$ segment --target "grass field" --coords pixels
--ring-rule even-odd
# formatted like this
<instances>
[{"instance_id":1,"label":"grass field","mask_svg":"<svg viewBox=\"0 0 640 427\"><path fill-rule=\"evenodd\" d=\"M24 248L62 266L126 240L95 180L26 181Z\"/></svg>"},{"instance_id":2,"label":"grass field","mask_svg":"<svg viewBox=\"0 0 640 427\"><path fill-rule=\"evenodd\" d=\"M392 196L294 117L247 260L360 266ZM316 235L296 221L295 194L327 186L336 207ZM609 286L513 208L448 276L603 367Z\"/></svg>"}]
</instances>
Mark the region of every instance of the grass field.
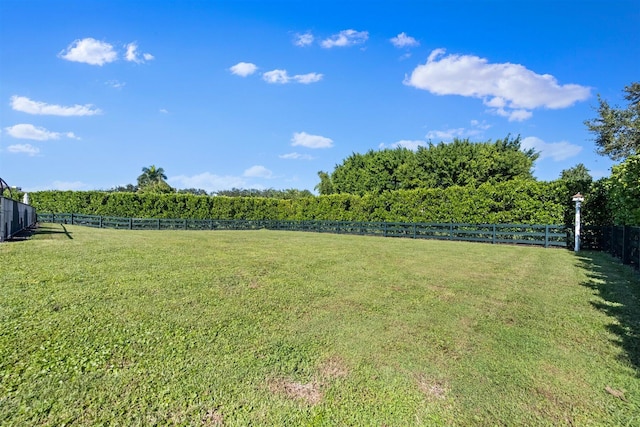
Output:
<instances>
[{"instance_id":1,"label":"grass field","mask_svg":"<svg viewBox=\"0 0 640 427\"><path fill-rule=\"evenodd\" d=\"M272 231L122 231L44 224L30 240L0 244L0 425L328 425L406 426L411 425L570 425L640 425L640 277L603 254L528 247Z\"/></svg>"}]
</instances>

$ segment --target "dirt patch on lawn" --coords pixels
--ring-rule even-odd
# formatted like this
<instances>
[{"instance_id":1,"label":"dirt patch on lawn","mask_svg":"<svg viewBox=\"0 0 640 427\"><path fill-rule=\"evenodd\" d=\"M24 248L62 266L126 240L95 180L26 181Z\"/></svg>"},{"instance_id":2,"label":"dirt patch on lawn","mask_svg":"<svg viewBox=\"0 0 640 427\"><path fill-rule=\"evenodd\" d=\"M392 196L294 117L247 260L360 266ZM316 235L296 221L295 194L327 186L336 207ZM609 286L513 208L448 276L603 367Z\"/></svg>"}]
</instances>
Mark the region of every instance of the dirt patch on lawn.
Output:
<instances>
[{"instance_id":1,"label":"dirt patch on lawn","mask_svg":"<svg viewBox=\"0 0 640 427\"><path fill-rule=\"evenodd\" d=\"M343 378L349 375L349 370L344 360L337 356L332 356L326 360L320 365L319 369L319 373L321 378L327 380Z\"/></svg>"},{"instance_id":2,"label":"dirt patch on lawn","mask_svg":"<svg viewBox=\"0 0 640 427\"><path fill-rule=\"evenodd\" d=\"M291 399L303 401L311 405L314 405L318 403L322 400L323 395L320 384L314 381L310 383L304 384L286 379L276 379L270 380L268 386L270 391L277 394L283 395Z\"/></svg>"},{"instance_id":3,"label":"dirt patch on lawn","mask_svg":"<svg viewBox=\"0 0 640 427\"><path fill-rule=\"evenodd\" d=\"M448 392L448 387L444 381L436 380L430 377L424 375L420 375L416 377L419 390L426 396L429 401L442 400L446 399Z\"/></svg>"},{"instance_id":4,"label":"dirt patch on lawn","mask_svg":"<svg viewBox=\"0 0 640 427\"><path fill-rule=\"evenodd\" d=\"M202 419L201 426L207 426L216 427L224 425L224 421L222 413L216 408L213 408L208 410Z\"/></svg>"}]
</instances>

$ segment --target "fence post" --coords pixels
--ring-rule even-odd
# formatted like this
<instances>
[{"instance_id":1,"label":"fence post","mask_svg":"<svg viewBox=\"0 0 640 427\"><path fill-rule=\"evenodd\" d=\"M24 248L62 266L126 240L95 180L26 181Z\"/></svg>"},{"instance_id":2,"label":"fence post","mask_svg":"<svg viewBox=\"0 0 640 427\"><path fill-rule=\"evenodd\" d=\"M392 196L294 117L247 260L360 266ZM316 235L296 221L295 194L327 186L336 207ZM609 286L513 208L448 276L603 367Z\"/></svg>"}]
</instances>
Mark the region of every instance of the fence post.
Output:
<instances>
[{"instance_id":1,"label":"fence post","mask_svg":"<svg viewBox=\"0 0 640 427\"><path fill-rule=\"evenodd\" d=\"M453 232L454 227L453 223L449 223L449 240L453 240L454 235Z\"/></svg>"},{"instance_id":2,"label":"fence post","mask_svg":"<svg viewBox=\"0 0 640 427\"><path fill-rule=\"evenodd\" d=\"M133 218L129 218L129 230L132 230L133 228Z\"/></svg>"},{"instance_id":3,"label":"fence post","mask_svg":"<svg viewBox=\"0 0 640 427\"><path fill-rule=\"evenodd\" d=\"M549 225L545 225L545 238L544 247L547 248L549 247Z\"/></svg>"},{"instance_id":4,"label":"fence post","mask_svg":"<svg viewBox=\"0 0 640 427\"><path fill-rule=\"evenodd\" d=\"M623 264L630 264L631 247L630 236L630 226L627 225L623 226L622 249L622 260Z\"/></svg>"},{"instance_id":5,"label":"fence post","mask_svg":"<svg viewBox=\"0 0 640 427\"><path fill-rule=\"evenodd\" d=\"M496 234L497 228L496 224L493 224L492 227L492 244L495 244L496 242Z\"/></svg>"},{"instance_id":6,"label":"fence post","mask_svg":"<svg viewBox=\"0 0 640 427\"><path fill-rule=\"evenodd\" d=\"M71 213L71 225L74 225L74 213Z\"/></svg>"}]
</instances>

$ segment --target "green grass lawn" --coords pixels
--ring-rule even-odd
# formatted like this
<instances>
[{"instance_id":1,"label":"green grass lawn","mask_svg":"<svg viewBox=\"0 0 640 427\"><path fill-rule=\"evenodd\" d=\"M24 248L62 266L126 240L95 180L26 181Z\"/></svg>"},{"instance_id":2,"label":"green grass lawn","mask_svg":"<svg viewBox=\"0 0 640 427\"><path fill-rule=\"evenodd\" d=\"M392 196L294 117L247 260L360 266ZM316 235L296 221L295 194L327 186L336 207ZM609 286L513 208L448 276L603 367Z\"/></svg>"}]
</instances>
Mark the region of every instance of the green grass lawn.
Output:
<instances>
[{"instance_id":1,"label":"green grass lawn","mask_svg":"<svg viewBox=\"0 0 640 427\"><path fill-rule=\"evenodd\" d=\"M604 254L528 247L274 231L122 231L44 224L30 240L0 244L0 425L328 425L406 426L411 425L571 425L640 425L640 277Z\"/></svg>"}]
</instances>

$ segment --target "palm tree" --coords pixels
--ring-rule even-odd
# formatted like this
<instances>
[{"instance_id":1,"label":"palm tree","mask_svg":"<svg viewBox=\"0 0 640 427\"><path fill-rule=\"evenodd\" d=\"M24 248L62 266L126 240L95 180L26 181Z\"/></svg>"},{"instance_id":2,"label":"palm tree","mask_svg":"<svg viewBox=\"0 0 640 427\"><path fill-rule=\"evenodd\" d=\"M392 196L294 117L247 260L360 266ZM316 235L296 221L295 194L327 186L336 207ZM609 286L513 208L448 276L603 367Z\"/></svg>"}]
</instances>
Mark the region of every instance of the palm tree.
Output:
<instances>
[{"instance_id":1,"label":"palm tree","mask_svg":"<svg viewBox=\"0 0 640 427\"><path fill-rule=\"evenodd\" d=\"M143 167L142 170L143 173L137 178L138 182L138 185L140 188L156 184L166 183L165 181L167 178L162 167L158 168L154 165L149 166L151 167Z\"/></svg>"}]
</instances>

